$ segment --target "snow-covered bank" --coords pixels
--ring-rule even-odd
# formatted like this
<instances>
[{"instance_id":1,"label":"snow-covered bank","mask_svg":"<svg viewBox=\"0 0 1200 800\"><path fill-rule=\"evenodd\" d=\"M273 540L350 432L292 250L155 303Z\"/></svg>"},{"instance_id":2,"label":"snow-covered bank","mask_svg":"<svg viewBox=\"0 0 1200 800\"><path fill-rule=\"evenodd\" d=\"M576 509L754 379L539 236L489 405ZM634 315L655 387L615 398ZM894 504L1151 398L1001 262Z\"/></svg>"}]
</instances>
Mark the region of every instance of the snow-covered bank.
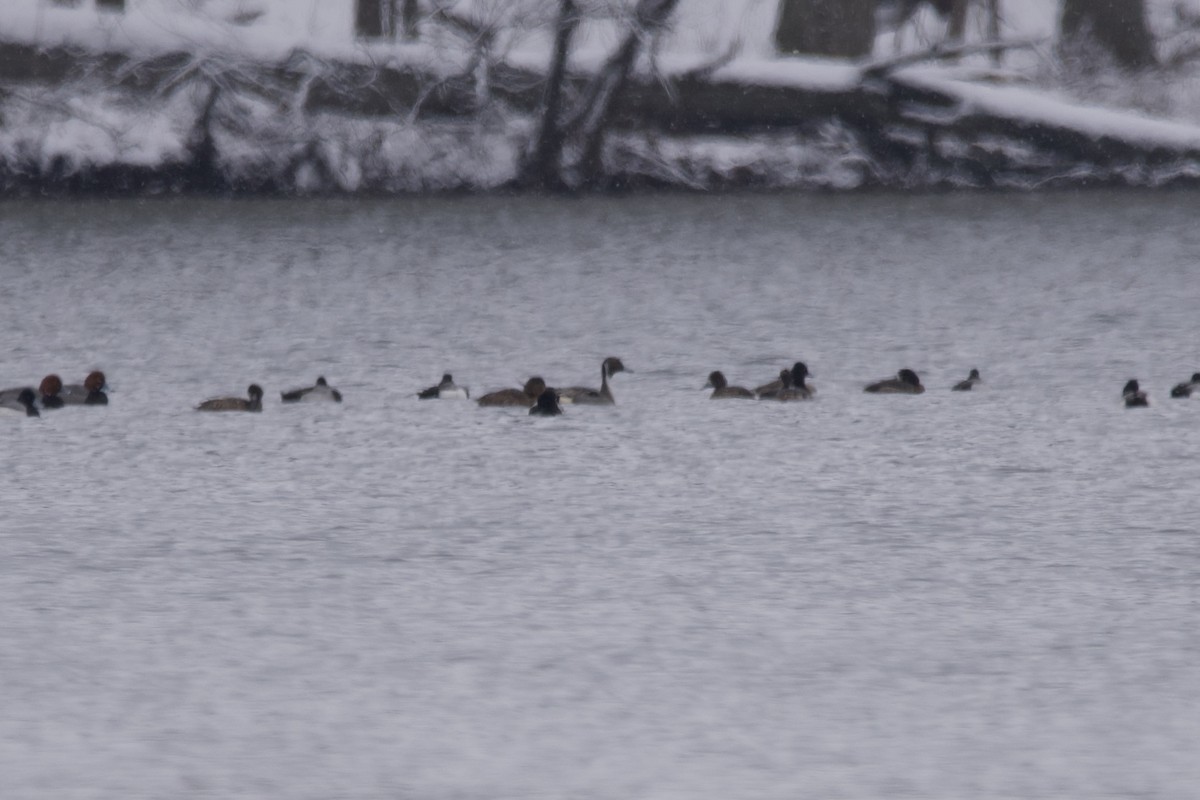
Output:
<instances>
[{"instance_id":1,"label":"snow-covered bank","mask_svg":"<svg viewBox=\"0 0 1200 800\"><path fill-rule=\"evenodd\" d=\"M167 0L144 0L120 20L100 14L107 27L76 24L86 16L14 0L28 12L5 19L0 34L0 190L399 192L494 189L520 183L522 162L539 128L540 101L549 59L548 30L535 25L488 49L431 24L419 43L356 44L344 29L346 4L252 3L271 24L235 26L219 18L220 3L207 4L208 16L183 17ZM1187 122L1150 119L1140 112L1083 106L1066 93L1036 88L1037 70L979 71L969 55L964 66L871 67L765 55L760 53L766 0L722 7L740 20L721 37L684 11L651 59L640 57L608 120L597 177L564 177L566 186L668 185L688 188L1031 187L1050 185L1193 183L1200 172L1200 128ZM568 118L582 118L591 79L609 69L616 22L582 31L567 73ZM1013 0L1012 31L1031 32L1047 22ZM756 32L736 51L724 45L746 31ZM1035 50L1009 53L1010 62L1039 57ZM45 35L51 19L76 21L55 27L57 39ZM567 158L577 158L583 144L567 143ZM994 85L998 74L1021 85Z\"/></svg>"}]
</instances>

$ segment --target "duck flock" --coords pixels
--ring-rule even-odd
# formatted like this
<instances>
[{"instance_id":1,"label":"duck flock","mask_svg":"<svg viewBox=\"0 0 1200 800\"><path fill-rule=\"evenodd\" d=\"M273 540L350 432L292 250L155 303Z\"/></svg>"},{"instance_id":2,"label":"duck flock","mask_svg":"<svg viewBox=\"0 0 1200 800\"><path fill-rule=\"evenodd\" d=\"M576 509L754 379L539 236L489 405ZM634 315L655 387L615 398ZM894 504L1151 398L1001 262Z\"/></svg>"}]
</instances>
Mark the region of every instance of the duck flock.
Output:
<instances>
[{"instance_id":1,"label":"duck flock","mask_svg":"<svg viewBox=\"0 0 1200 800\"><path fill-rule=\"evenodd\" d=\"M613 405L616 401L608 381L617 373L629 371L618 357L608 357L601 363L601 387L551 387L539 376L530 377L522 388L506 388L490 392L476 399L479 406L527 408L530 415L553 416L562 414L562 404ZM0 408L19 412L31 417L40 416L42 410L59 409L68 406L99 406L108 404L107 381L103 371L91 371L81 384L64 385L60 377L54 374L46 376L35 391L31 385L0 390ZM754 399L785 402L811 400L817 391L807 382L810 374L805 362L796 361L792 367L781 370L777 379L752 389L730 385L721 371L710 372L705 388L712 388L711 399ZM264 391L258 384L250 384L246 397L220 397L207 400L196 406L197 411L261 411ZM884 394L921 394L926 390L914 370L904 368L893 377L866 384L864 392ZM341 403L343 395L321 376L314 385L282 392L281 401L285 403L324 401ZM415 394L420 399L471 399L467 387L456 385L451 374L445 373L439 383ZM1130 379L1121 393L1127 408L1148 407L1149 400L1136 379ZM1171 389L1170 398L1187 398L1200 389L1199 372ZM982 382L979 369L971 369L967 378L950 387L952 391L969 391Z\"/></svg>"}]
</instances>

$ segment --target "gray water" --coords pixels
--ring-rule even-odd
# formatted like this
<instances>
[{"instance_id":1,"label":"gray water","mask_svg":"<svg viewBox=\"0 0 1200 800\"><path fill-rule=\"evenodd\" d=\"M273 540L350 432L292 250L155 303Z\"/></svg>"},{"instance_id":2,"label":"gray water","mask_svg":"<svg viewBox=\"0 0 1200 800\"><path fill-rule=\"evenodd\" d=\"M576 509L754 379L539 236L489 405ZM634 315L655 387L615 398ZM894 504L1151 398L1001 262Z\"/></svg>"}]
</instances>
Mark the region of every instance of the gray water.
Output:
<instances>
[{"instance_id":1,"label":"gray water","mask_svg":"<svg viewBox=\"0 0 1200 800\"><path fill-rule=\"evenodd\" d=\"M6 798L722 798L1195 798L1200 781L1200 546L1200 402L1167 399L1168 387L1200 369L1196 332L1200 195L1097 194L896 196L644 196L586 199L15 201L0 203L0 388L104 368L113 389L107 409L71 408L30 420L0 410L6 477L0 484L0 796ZM635 370L615 377L616 408L571 407L557 420L413 396L447 370L476 394L539 374L555 385L596 385L607 354ZM808 362L818 394L813 403L711 402L701 387L711 369L754 387L799 358ZM242 393L252 380L268 390L263 414L195 414L199 400ZM346 394L343 405L281 406L278 393L321 376ZM864 395L862 384L911 366L929 388L919 397ZM1151 408L1127 412L1118 394L1132 376L1150 392ZM974 366L986 382L972 394L947 391Z\"/></svg>"}]
</instances>

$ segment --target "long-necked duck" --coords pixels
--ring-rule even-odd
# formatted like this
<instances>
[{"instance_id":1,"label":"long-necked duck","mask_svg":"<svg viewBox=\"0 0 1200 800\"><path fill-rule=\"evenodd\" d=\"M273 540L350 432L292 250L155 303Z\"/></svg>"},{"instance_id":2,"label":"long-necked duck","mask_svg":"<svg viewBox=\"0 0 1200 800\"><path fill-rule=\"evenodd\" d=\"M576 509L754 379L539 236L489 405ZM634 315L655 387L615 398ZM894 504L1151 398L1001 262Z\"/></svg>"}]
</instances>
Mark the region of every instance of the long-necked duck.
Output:
<instances>
[{"instance_id":1,"label":"long-necked duck","mask_svg":"<svg viewBox=\"0 0 1200 800\"><path fill-rule=\"evenodd\" d=\"M754 399L754 394L746 388L738 386L729 386L723 372L715 371L708 376L708 381L704 388L714 389L709 399L732 399L736 398L747 399Z\"/></svg>"},{"instance_id":2,"label":"long-necked duck","mask_svg":"<svg viewBox=\"0 0 1200 800\"><path fill-rule=\"evenodd\" d=\"M451 373L445 373L438 385L425 389L418 393L419 399L469 399L469 389L455 385Z\"/></svg>"},{"instance_id":3,"label":"long-necked duck","mask_svg":"<svg viewBox=\"0 0 1200 800\"><path fill-rule=\"evenodd\" d=\"M314 386L296 389L281 393L282 402L323 401L342 402L342 394L335 389L329 386L324 376L319 376Z\"/></svg>"},{"instance_id":4,"label":"long-necked duck","mask_svg":"<svg viewBox=\"0 0 1200 800\"><path fill-rule=\"evenodd\" d=\"M1125 407L1129 408L1146 407L1149 405L1145 391L1140 390L1137 379L1131 379L1125 385L1122 391Z\"/></svg>"},{"instance_id":5,"label":"long-necked duck","mask_svg":"<svg viewBox=\"0 0 1200 800\"><path fill-rule=\"evenodd\" d=\"M43 409L55 409L62 408L64 404L63 399L58 395L63 387L61 379L57 374L51 374L44 377L39 386L38 392L40 396L40 403Z\"/></svg>"},{"instance_id":6,"label":"long-necked duck","mask_svg":"<svg viewBox=\"0 0 1200 800\"><path fill-rule=\"evenodd\" d=\"M608 379L619 372L628 371L618 357L607 357L602 363L602 382L599 390L585 387L571 387L559 390L559 397L562 402L580 404L615 405L615 399L608 384Z\"/></svg>"},{"instance_id":7,"label":"long-necked duck","mask_svg":"<svg viewBox=\"0 0 1200 800\"><path fill-rule=\"evenodd\" d=\"M779 381L780 389L769 389L758 395L760 400L790 401L807 400L812 398L812 391L804 383L807 371L803 364L798 362L791 370L781 370ZM799 376L799 385L796 384L797 376Z\"/></svg>"},{"instance_id":8,"label":"long-necked duck","mask_svg":"<svg viewBox=\"0 0 1200 800\"><path fill-rule=\"evenodd\" d=\"M66 405L104 405L108 404L106 376L100 371L92 371L87 376L82 384L65 385L59 395Z\"/></svg>"},{"instance_id":9,"label":"long-necked duck","mask_svg":"<svg viewBox=\"0 0 1200 800\"><path fill-rule=\"evenodd\" d=\"M559 397L558 393L555 389L547 387L539 394L535 405L529 409L529 414L537 416L551 416L560 415L563 413L559 403Z\"/></svg>"},{"instance_id":10,"label":"long-necked duck","mask_svg":"<svg viewBox=\"0 0 1200 800\"><path fill-rule=\"evenodd\" d=\"M547 387L543 379L538 376L533 376L527 380L522 389L508 388L490 392L479 398L477 402L480 406L497 407L520 407L529 408L534 404Z\"/></svg>"},{"instance_id":11,"label":"long-necked duck","mask_svg":"<svg viewBox=\"0 0 1200 800\"><path fill-rule=\"evenodd\" d=\"M20 389L6 390L0 397L0 408L22 412L27 416L41 416L35 404L36 396L33 388L25 387Z\"/></svg>"},{"instance_id":12,"label":"long-necked duck","mask_svg":"<svg viewBox=\"0 0 1200 800\"><path fill-rule=\"evenodd\" d=\"M975 385L982 382L978 369L970 369L967 379L957 382L952 388L953 391L971 391Z\"/></svg>"},{"instance_id":13,"label":"long-necked duck","mask_svg":"<svg viewBox=\"0 0 1200 800\"><path fill-rule=\"evenodd\" d=\"M260 412L262 408L263 389L255 383L248 387L249 399L230 397L210 399L197 406L196 411L239 411Z\"/></svg>"},{"instance_id":14,"label":"long-necked duck","mask_svg":"<svg viewBox=\"0 0 1200 800\"><path fill-rule=\"evenodd\" d=\"M921 384L919 378L915 372L910 369L901 369L896 377L875 382L864 387L864 392L875 393L898 393L919 394L924 392L924 388Z\"/></svg>"},{"instance_id":15,"label":"long-necked duck","mask_svg":"<svg viewBox=\"0 0 1200 800\"><path fill-rule=\"evenodd\" d=\"M1200 372L1193 374L1189 382L1181 383L1171 389L1170 396L1174 398L1189 398L1193 392L1200 388Z\"/></svg>"}]
</instances>

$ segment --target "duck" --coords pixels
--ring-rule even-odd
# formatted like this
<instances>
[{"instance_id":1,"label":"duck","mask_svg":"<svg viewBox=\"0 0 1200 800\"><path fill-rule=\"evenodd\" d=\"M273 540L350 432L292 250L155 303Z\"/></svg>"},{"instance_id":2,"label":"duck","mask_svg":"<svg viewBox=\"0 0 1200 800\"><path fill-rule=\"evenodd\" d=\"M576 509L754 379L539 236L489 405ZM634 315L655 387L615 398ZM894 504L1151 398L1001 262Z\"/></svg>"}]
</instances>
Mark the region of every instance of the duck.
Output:
<instances>
[{"instance_id":1,"label":"duck","mask_svg":"<svg viewBox=\"0 0 1200 800\"><path fill-rule=\"evenodd\" d=\"M1189 382L1181 383L1172 388L1170 395L1173 398L1189 398L1194 390L1200 389L1200 372L1193 374Z\"/></svg>"},{"instance_id":2,"label":"duck","mask_svg":"<svg viewBox=\"0 0 1200 800\"><path fill-rule=\"evenodd\" d=\"M535 405L529 409L529 414L535 416L555 416L563 413L559 403L559 397L558 393L555 389L547 387L539 394Z\"/></svg>"},{"instance_id":3,"label":"duck","mask_svg":"<svg viewBox=\"0 0 1200 800\"><path fill-rule=\"evenodd\" d=\"M445 373L438 385L425 389L418 393L418 399L469 399L469 390L465 387L460 387L454 384L451 373Z\"/></svg>"},{"instance_id":4,"label":"duck","mask_svg":"<svg viewBox=\"0 0 1200 800\"><path fill-rule=\"evenodd\" d=\"M35 404L36 396L33 388L25 387L17 390L5 390L0 397L0 408L22 412L29 417L39 417L40 413Z\"/></svg>"},{"instance_id":5,"label":"duck","mask_svg":"<svg viewBox=\"0 0 1200 800\"><path fill-rule=\"evenodd\" d=\"M952 391L971 391L975 385L982 382L978 369L973 368L966 379L958 382L952 387Z\"/></svg>"},{"instance_id":6,"label":"duck","mask_svg":"<svg viewBox=\"0 0 1200 800\"><path fill-rule=\"evenodd\" d=\"M89 373L82 384L65 385L59 395L66 405L107 405L108 399L106 392L107 388L106 378L103 372L97 370Z\"/></svg>"},{"instance_id":7,"label":"duck","mask_svg":"<svg viewBox=\"0 0 1200 800\"><path fill-rule=\"evenodd\" d=\"M815 394L815 388L807 385L805 381L810 374L804 362L796 361L790 370L792 387L799 387L807 391L811 394ZM776 392L785 387L782 377L758 387L754 390L754 394L761 397L764 393Z\"/></svg>"},{"instance_id":8,"label":"duck","mask_svg":"<svg viewBox=\"0 0 1200 800\"><path fill-rule=\"evenodd\" d=\"M748 399L753 399L754 395L750 390L739 386L729 386L723 373L719 371L712 371L708 377L708 381L704 388L714 389L709 399L733 399L737 398Z\"/></svg>"},{"instance_id":9,"label":"duck","mask_svg":"<svg viewBox=\"0 0 1200 800\"><path fill-rule=\"evenodd\" d=\"M559 398L561 402L578 404L615 405L615 399L608 384L608 379L621 371L629 371L619 358L609 356L602 363L602 382L599 390L585 387L571 387L559 390Z\"/></svg>"},{"instance_id":10,"label":"duck","mask_svg":"<svg viewBox=\"0 0 1200 800\"><path fill-rule=\"evenodd\" d=\"M249 399L232 397L216 398L205 401L195 408L199 411L238 411L261 412L262 406L263 389L258 384L252 384L247 388Z\"/></svg>"},{"instance_id":11,"label":"duck","mask_svg":"<svg viewBox=\"0 0 1200 800\"><path fill-rule=\"evenodd\" d=\"M1149 403L1145 392L1140 389L1137 379L1131 379L1125 385L1122 391L1124 402L1126 408L1148 407Z\"/></svg>"},{"instance_id":12,"label":"duck","mask_svg":"<svg viewBox=\"0 0 1200 800\"><path fill-rule=\"evenodd\" d=\"M478 405L488 407L521 407L528 408L535 404L539 397L547 388L544 380L539 376L534 376L529 378L521 389L509 388L493 391L477 399Z\"/></svg>"},{"instance_id":13,"label":"duck","mask_svg":"<svg viewBox=\"0 0 1200 800\"><path fill-rule=\"evenodd\" d=\"M781 370L779 379L780 389L769 389L759 394L759 400L792 401L811 399L812 395L811 389L804 384L804 379L806 375L806 370L801 363L796 366L803 368L798 371L795 366L790 370L786 369ZM797 371L799 374L799 386L796 382Z\"/></svg>"},{"instance_id":14,"label":"duck","mask_svg":"<svg viewBox=\"0 0 1200 800\"><path fill-rule=\"evenodd\" d=\"M924 388L921 384L918 376L912 369L901 369L894 378L887 379L868 384L863 391L870 393L896 393L919 394L924 392Z\"/></svg>"},{"instance_id":15,"label":"duck","mask_svg":"<svg viewBox=\"0 0 1200 800\"><path fill-rule=\"evenodd\" d=\"M64 401L59 395L63 388L63 384L60 377L55 374L49 374L40 382L38 391L40 396L40 402L43 409L58 409L63 407Z\"/></svg>"},{"instance_id":16,"label":"duck","mask_svg":"<svg viewBox=\"0 0 1200 800\"><path fill-rule=\"evenodd\" d=\"M310 387L300 388L281 393L282 402L325 401L342 402L342 396L340 392L329 386L324 376L318 376L315 385Z\"/></svg>"}]
</instances>

